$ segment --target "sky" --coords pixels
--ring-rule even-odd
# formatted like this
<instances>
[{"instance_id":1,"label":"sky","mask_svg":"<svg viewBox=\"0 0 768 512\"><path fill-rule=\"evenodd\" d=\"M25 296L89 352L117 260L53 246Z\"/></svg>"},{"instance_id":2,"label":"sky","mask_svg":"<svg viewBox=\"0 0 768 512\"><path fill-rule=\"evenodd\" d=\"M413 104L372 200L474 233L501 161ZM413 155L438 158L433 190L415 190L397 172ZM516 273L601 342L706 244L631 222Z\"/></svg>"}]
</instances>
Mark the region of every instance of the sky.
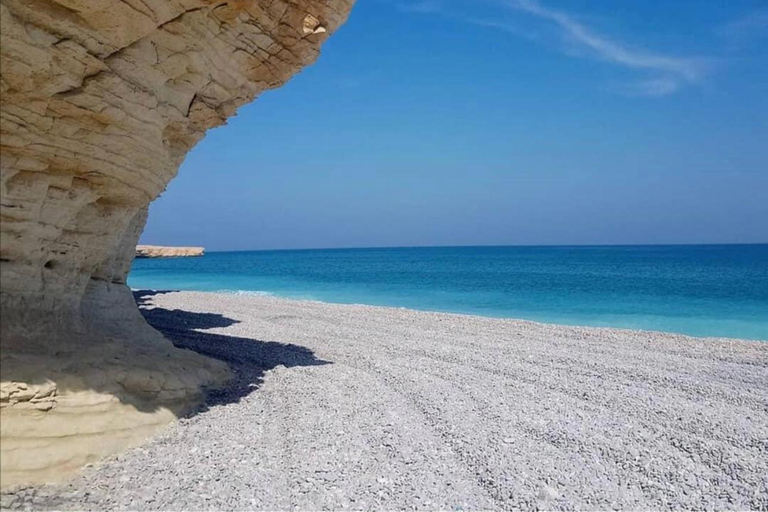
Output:
<instances>
[{"instance_id":1,"label":"sky","mask_svg":"<svg viewBox=\"0 0 768 512\"><path fill-rule=\"evenodd\" d=\"M213 130L189 153L176 179L152 206L142 242L163 245L203 245L209 250L232 250L394 246L768 243L768 3L764 0L623 0L617 3L582 0L359 0L346 24L327 41L316 64L302 71L284 87L263 94L224 126Z\"/></svg>"}]
</instances>

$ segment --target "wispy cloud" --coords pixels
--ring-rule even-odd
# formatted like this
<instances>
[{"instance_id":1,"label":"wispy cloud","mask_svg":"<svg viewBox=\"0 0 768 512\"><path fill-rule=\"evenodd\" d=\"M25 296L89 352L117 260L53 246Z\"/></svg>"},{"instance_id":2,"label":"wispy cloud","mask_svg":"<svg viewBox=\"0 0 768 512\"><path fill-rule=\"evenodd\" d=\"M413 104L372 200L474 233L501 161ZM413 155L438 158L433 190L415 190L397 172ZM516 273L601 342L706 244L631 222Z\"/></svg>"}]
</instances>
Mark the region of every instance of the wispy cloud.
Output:
<instances>
[{"instance_id":1,"label":"wispy cloud","mask_svg":"<svg viewBox=\"0 0 768 512\"><path fill-rule=\"evenodd\" d=\"M624 68L641 72L646 75L633 82L614 89L632 96L644 96L659 97L673 94L685 86L700 83L708 72L708 63L702 58L686 58L650 51L643 48L631 47L601 34L579 20L574 14L561 10L548 7L537 0L496 0L495 4L502 7L509 13L517 12L531 16L555 29L560 38L568 44L562 50L570 56L595 58ZM528 29L521 29L520 25L503 20L479 19L475 17L448 12L437 0L425 0L409 4L411 12L425 12L438 13L452 17L458 17L469 23L501 30L531 40L544 40L541 36Z\"/></svg>"},{"instance_id":2,"label":"wispy cloud","mask_svg":"<svg viewBox=\"0 0 768 512\"><path fill-rule=\"evenodd\" d=\"M500 30L519 37L532 41L540 41L541 37L538 33L528 28L524 28L521 24L512 22L508 20L500 21L489 19L470 17L461 17L462 21L478 26Z\"/></svg>"},{"instance_id":3,"label":"wispy cloud","mask_svg":"<svg viewBox=\"0 0 768 512\"><path fill-rule=\"evenodd\" d=\"M424 13L422 14L443 12L443 7L441 2L437 0L417 0L419 1L398 3L396 8L403 12Z\"/></svg>"},{"instance_id":4,"label":"wispy cloud","mask_svg":"<svg viewBox=\"0 0 768 512\"><path fill-rule=\"evenodd\" d=\"M563 11L547 8L534 0L510 0L506 3L510 8L522 11L556 24L572 42L594 52L596 56L609 62L631 68L655 71L669 74L683 81L694 82L701 78L703 72L701 63L694 60L674 57L651 53L642 49L631 49L617 42L600 35L577 20L571 15Z\"/></svg>"},{"instance_id":5,"label":"wispy cloud","mask_svg":"<svg viewBox=\"0 0 768 512\"><path fill-rule=\"evenodd\" d=\"M680 82L674 79L666 78L654 78L641 80L631 83L626 83L611 87L609 89L624 95L632 97L660 97L669 95L678 91L681 86Z\"/></svg>"},{"instance_id":6,"label":"wispy cloud","mask_svg":"<svg viewBox=\"0 0 768 512\"><path fill-rule=\"evenodd\" d=\"M768 35L768 8L764 8L749 12L738 18L728 22L717 28L716 32L720 35L732 39L746 39L761 35Z\"/></svg>"}]
</instances>

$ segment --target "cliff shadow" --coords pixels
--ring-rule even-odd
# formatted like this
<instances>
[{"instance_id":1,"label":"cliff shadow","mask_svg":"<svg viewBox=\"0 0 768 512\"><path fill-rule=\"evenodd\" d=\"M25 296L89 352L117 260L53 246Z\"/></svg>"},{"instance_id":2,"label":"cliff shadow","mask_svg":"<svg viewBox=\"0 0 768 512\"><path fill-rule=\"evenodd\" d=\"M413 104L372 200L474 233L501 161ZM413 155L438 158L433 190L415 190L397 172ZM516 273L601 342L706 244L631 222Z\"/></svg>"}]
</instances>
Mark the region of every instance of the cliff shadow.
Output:
<instances>
[{"instance_id":1,"label":"cliff shadow","mask_svg":"<svg viewBox=\"0 0 768 512\"><path fill-rule=\"evenodd\" d=\"M180 335L187 331L201 334L194 329L201 329L222 328L237 324L238 320L231 319L220 314L192 312L177 309L171 310L165 309L154 306L151 299L155 296L174 292L170 290L134 290L133 295L140 312L151 326L165 334L165 331L174 332ZM198 351L189 347L180 347ZM172 340L177 345L176 341Z\"/></svg>"},{"instance_id":2,"label":"cliff shadow","mask_svg":"<svg viewBox=\"0 0 768 512\"><path fill-rule=\"evenodd\" d=\"M228 364L234 376L226 388L209 392L207 403L196 412L200 412L212 405L222 405L236 402L257 389L262 383L266 372L280 365L289 368L303 366L317 366L331 364L331 362L318 359L310 349L298 345L280 342L238 337L215 333L200 332L199 329L223 328L240 322L219 314L192 312L178 309L170 310L152 305L151 298L156 295L173 292L158 290L134 290L134 297L141 313L149 324L161 333L178 348L191 350L205 356L220 360Z\"/></svg>"}]
</instances>

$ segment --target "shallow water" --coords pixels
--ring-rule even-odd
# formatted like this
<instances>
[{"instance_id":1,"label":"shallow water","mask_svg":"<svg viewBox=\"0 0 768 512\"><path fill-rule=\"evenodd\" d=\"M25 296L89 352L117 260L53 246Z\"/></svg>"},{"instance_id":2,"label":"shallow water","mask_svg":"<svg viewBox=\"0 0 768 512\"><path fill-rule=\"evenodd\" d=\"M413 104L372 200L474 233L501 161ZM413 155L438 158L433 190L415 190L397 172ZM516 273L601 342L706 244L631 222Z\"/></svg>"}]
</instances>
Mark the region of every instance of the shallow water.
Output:
<instances>
[{"instance_id":1,"label":"shallow water","mask_svg":"<svg viewBox=\"0 0 768 512\"><path fill-rule=\"evenodd\" d=\"M533 320L552 323L657 330L700 336L719 336L768 340L768 244L756 245L567 247L475 247L350 249L285 251L211 252L200 258L142 259L135 261L127 283L134 288L170 289L248 293L268 293L284 297L343 303L360 303Z\"/></svg>"}]
</instances>

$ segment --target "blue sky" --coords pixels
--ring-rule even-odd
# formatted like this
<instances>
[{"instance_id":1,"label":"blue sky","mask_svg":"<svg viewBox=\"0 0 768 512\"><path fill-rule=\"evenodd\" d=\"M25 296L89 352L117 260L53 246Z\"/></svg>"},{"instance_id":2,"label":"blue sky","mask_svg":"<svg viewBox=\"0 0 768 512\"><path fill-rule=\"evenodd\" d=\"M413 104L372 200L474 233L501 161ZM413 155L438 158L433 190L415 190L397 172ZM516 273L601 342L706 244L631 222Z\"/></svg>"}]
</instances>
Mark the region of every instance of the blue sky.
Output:
<instances>
[{"instance_id":1,"label":"blue sky","mask_svg":"<svg viewBox=\"0 0 768 512\"><path fill-rule=\"evenodd\" d=\"M209 250L434 245L717 243L768 242L768 4L763 0L624 0L617 2L570 0L359 0L347 24L325 43L321 59L282 88L264 94L225 126L214 130L191 152L169 189L152 205L143 243L206 246Z\"/></svg>"}]
</instances>

